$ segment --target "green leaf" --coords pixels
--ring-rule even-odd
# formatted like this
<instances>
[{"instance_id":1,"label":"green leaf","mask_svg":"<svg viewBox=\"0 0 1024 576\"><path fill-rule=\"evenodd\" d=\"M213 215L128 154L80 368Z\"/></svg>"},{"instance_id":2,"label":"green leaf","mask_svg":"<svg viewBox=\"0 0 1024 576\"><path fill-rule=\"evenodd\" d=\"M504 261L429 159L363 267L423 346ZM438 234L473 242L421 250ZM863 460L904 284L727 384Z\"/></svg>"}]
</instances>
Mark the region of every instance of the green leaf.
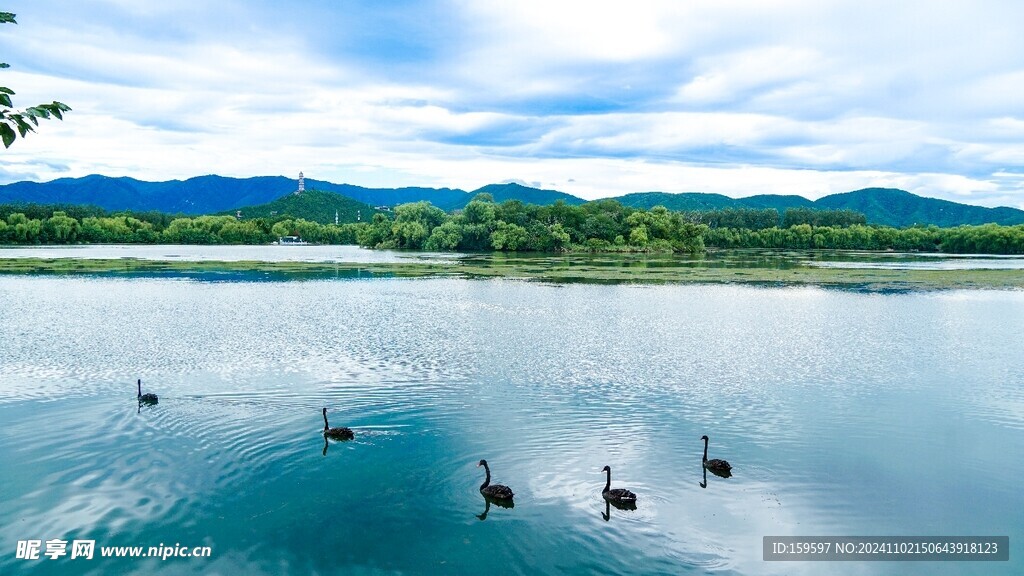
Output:
<instances>
[{"instance_id":1,"label":"green leaf","mask_svg":"<svg viewBox=\"0 0 1024 576\"><path fill-rule=\"evenodd\" d=\"M17 125L19 133L23 138L29 132L34 131L33 127L26 122L20 117L15 117L14 119Z\"/></svg>"},{"instance_id":2,"label":"green leaf","mask_svg":"<svg viewBox=\"0 0 1024 576\"><path fill-rule=\"evenodd\" d=\"M14 130L6 123L0 123L0 136L2 138L5 148L9 148L14 141L16 137Z\"/></svg>"},{"instance_id":3,"label":"green leaf","mask_svg":"<svg viewBox=\"0 0 1024 576\"><path fill-rule=\"evenodd\" d=\"M8 94L10 95L14 95L15 93L14 91L9 88L1 86L0 87L0 93Z\"/></svg>"},{"instance_id":4,"label":"green leaf","mask_svg":"<svg viewBox=\"0 0 1024 576\"><path fill-rule=\"evenodd\" d=\"M8 122L14 122L19 124L27 121L31 121L34 125L38 126L38 120L32 116L28 116L23 113L14 113L9 115L9 119Z\"/></svg>"},{"instance_id":5,"label":"green leaf","mask_svg":"<svg viewBox=\"0 0 1024 576\"><path fill-rule=\"evenodd\" d=\"M0 69L5 68L9 68L10 66L9 64L0 62Z\"/></svg>"},{"instance_id":6,"label":"green leaf","mask_svg":"<svg viewBox=\"0 0 1024 576\"><path fill-rule=\"evenodd\" d=\"M48 106L50 112L58 119L63 121L63 117L61 111L57 106L52 105Z\"/></svg>"},{"instance_id":7,"label":"green leaf","mask_svg":"<svg viewBox=\"0 0 1024 576\"><path fill-rule=\"evenodd\" d=\"M0 92L0 105L8 107L12 107L13 105L9 95Z\"/></svg>"},{"instance_id":8,"label":"green leaf","mask_svg":"<svg viewBox=\"0 0 1024 576\"><path fill-rule=\"evenodd\" d=\"M0 23L13 23L17 24L15 19L16 15L14 13L6 12L0 12Z\"/></svg>"},{"instance_id":9,"label":"green leaf","mask_svg":"<svg viewBox=\"0 0 1024 576\"><path fill-rule=\"evenodd\" d=\"M15 113L9 115L10 121L18 123L27 121L31 121L35 126L38 126L38 120L34 117L21 112Z\"/></svg>"}]
</instances>

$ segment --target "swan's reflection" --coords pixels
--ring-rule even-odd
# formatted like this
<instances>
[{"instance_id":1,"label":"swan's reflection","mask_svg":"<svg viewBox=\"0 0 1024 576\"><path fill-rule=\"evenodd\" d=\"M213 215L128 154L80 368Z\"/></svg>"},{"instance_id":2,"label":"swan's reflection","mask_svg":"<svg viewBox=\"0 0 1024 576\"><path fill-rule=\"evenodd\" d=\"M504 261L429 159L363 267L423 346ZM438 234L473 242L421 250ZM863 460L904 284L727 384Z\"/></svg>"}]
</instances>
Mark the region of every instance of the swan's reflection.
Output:
<instances>
[{"instance_id":1,"label":"swan's reflection","mask_svg":"<svg viewBox=\"0 0 1024 576\"><path fill-rule=\"evenodd\" d=\"M602 517L606 522L610 520L611 515L610 510L613 506L619 510L635 511L637 508L636 503L631 501L621 502L619 501L605 500L606 507L604 512L600 513Z\"/></svg>"},{"instance_id":2,"label":"swan's reflection","mask_svg":"<svg viewBox=\"0 0 1024 576\"><path fill-rule=\"evenodd\" d=\"M335 443L346 443L350 440L345 439L341 440L330 438L327 436L323 436L324 442L324 446L322 451L322 455L326 457L330 444Z\"/></svg>"},{"instance_id":3,"label":"swan's reflection","mask_svg":"<svg viewBox=\"0 0 1024 576\"><path fill-rule=\"evenodd\" d=\"M706 489L707 487L707 473L709 470L715 475L719 477L726 478L731 478L731 471L727 470L722 471L711 468L704 466L702 461L701 469L702 471L702 481L698 483L701 488Z\"/></svg>"},{"instance_id":4,"label":"swan's reflection","mask_svg":"<svg viewBox=\"0 0 1024 576\"><path fill-rule=\"evenodd\" d=\"M482 514L476 515L478 519L482 521L486 519L492 504L501 508L511 509L515 507L514 501L509 499L499 499L483 496L485 503L485 509Z\"/></svg>"}]
</instances>

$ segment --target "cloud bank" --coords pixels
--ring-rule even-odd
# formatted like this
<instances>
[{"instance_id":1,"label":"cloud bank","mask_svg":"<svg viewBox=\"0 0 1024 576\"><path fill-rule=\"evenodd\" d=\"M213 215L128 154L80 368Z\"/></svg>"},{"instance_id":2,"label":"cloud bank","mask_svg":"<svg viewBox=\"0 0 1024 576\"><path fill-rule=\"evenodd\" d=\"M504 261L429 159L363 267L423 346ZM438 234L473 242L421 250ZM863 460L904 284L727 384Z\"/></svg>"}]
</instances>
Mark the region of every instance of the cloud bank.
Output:
<instances>
[{"instance_id":1,"label":"cloud bank","mask_svg":"<svg viewBox=\"0 0 1024 576\"><path fill-rule=\"evenodd\" d=\"M1024 206L1024 39L1016 23L1024 21L1024 5L1013 2L974 3L753 1L517 2L307 2L294 6L268 2L147 2L96 0L74 3L36 0L13 3L20 24L0 26L0 56L13 67L0 72L0 84L14 88L19 107L59 99L74 109L63 122L50 122L3 153L0 181L41 180L97 173L156 181L212 173L239 177L304 172L312 178L370 186L446 186L470 189L495 181L524 181L590 198L648 190L717 192L736 197L762 193L821 195L870 186L900 187L919 194L976 204Z\"/></svg>"}]
</instances>

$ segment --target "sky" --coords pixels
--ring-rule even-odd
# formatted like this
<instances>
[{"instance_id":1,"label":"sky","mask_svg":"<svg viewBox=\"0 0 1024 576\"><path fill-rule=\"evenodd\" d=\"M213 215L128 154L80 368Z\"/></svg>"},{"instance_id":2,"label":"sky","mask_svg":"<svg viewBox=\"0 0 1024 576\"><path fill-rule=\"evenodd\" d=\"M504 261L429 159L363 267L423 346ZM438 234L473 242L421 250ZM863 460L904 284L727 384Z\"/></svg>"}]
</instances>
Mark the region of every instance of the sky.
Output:
<instances>
[{"instance_id":1,"label":"sky","mask_svg":"<svg viewBox=\"0 0 1024 576\"><path fill-rule=\"evenodd\" d=\"M474 189L489 183L513 181L592 199L641 191L714 192L736 197L768 193L816 197L873 186L901 188L921 195L986 206L1024 206L1024 2L1011 1L645 0L390 1L82 0L6 0L0 10L17 13L18 25L0 25L0 59L12 66L0 72L0 85L13 88L16 108L57 100L73 107L63 122L50 121L0 155L0 183L102 174L157 181L213 174L236 177L281 175L376 187L419 186Z\"/></svg>"}]
</instances>

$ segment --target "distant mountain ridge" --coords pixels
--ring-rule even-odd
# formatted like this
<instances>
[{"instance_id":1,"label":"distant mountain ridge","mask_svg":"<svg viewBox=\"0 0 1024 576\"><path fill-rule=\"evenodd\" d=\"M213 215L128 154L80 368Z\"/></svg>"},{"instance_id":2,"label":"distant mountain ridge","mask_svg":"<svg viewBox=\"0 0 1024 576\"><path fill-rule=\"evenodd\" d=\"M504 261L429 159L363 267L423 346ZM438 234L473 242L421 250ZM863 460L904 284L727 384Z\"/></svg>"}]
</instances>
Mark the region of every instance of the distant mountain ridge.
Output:
<instances>
[{"instance_id":1,"label":"distant mountain ridge","mask_svg":"<svg viewBox=\"0 0 1024 576\"><path fill-rule=\"evenodd\" d=\"M169 213L210 214L251 208L271 203L293 192L298 187L295 179L278 176L264 176L240 179L213 175L162 182L148 182L126 177L91 175L80 178L63 178L44 183L20 182L0 186L0 203L29 202L44 204L92 204L109 210L160 211ZM948 226L994 222L1005 225L1024 224L1024 210L1006 207L988 208L923 197L897 189L870 188L830 195L814 201L795 195L757 195L738 199L718 194L692 192L686 193L642 192L611 198L631 207L646 208L661 205L673 210L705 210L731 208L774 208L782 212L787 208L851 209L864 213L869 223L903 227L918 224ZM533 204L550 204L560 200L570 204L584 204L585 200L560 191L533 188L514 183L491 184L473 191L448 188L407 187L379 189L307 179L305 188L338 194L373 207L394 205L425 200L447 211L463 208L477 193L490 193L497 202L514 199Z\"/></svg>"},{"instance_id":2,"label":"distant mountain ridge","mask_svg":"<svg viewBox=\"0 0 1024 576\"><path fill-rule=\"evenodd\" d=\"M659 204L671 210L694 211L747 208L760 209L773 208L783 212L788 208L804 208L838 210L847 209L863 213L869 223L898 227L932 224L943 227L992 223L1007 225L1024 224L1024 210L1006 207L992 208L963 204L919 196L903 190L880 188L869 188L825 196L815 201L797 195L758 195L735 199L720 194L688 193L671 194L660 192L632 193L614 199L631 207L648 209Z\"/></svg>"},{"instance_id":3,"label":"distant mountain ridge","mask_svg":"<svg viewBox=\"0 0 1024 576\"><path fill-rule=\"evenodd\" d=\"M193 215L216 213L269 203L297 190L297 180L281 176L264 176L241 179L212 175L160 182L149 182L127 177L113 177L91 175L79 178L64 178L42 183L23 181L0 186L0 203L27 202L43 204L90 204L109 210L158 211ZM477 193L490 192L497 202L515 198L528 203L549 204L559 200L572 204L583 204L585 200L562 192L536 189L512 183L488 185L472 192L448 188L407 187L378 189L306 179L305 189L332 192L374 206L388 206L425 200L447 211L463 208Z\"/></svg>"},{"instance_id":4,"label":"distant mountain ridge","mask_svg":"<svg viewBox=\"0 0 1024 576\"><path fill-rule=\"evenodd\" d=\"M817 208L847 208L864 213L870 223L901 227L917 224L934 224L941 227L971 224L997 223L1007 225L1024 224L1024 211L1008 207L991 208L962 204L940 199L924 198L899 189L868 188L855 191L830 195L817 200L813 206Z\"/></svg>"},{"instance_id":5,"label":"distant mountain ridge","mask_svg":"<svg viewBox=\"0 0 1024 576\"><path fill-rule=\"evenodd\" d=\"M542 204L551 204L558 200L562 200L569 204L583 204L585 200L562 192L532 188L513 183L487 185L470 192L459 189L411 187L387 189L366 188L348 184L339 184L307 179L305 188L333 192L375 206L394 206L400 204L425 200L446 211L461 209L479 193L490 193L496 202L501 202L511 199L518 199L525 203Z\"/></svg>"},{"instance_id":6,"label":"distant mountain ridge","mask_svg":"<svg viewBox=\"0 0 1024 576\"><path fill-rule=\"evenodd\" d=\"M295 181L282 177L258 177L239 179L216 176L201 176L182 181L147 182L127 177L110 177L98 175L91 175L79 178L63 178L44 183L20 182L0 186L0 203L15 202L90 204L109 210L127 210L140 211L157 210L168 213L201 214L221 212L237 206L262 204L270 202L295 189Z\"/></svg>"}]
</instances>

